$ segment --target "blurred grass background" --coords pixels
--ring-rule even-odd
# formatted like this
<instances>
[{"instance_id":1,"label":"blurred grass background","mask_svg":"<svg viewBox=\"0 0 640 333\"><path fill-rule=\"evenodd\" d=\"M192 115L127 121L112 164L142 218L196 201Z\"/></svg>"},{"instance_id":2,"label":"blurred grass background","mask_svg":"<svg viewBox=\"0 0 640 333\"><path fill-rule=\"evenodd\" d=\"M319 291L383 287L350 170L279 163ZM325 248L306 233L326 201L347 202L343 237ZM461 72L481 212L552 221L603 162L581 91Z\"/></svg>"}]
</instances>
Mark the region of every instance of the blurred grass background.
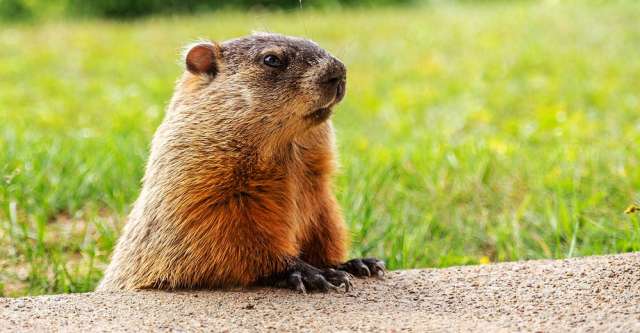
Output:
<instances>
[{"instance_id":1,"label":"blurred grass background","mask_svg":"<svg viewBox=\"0 0 640 333\"><path fill-rule=\"evenodd\" d=\"M38 20L45 18L71 16L99 17L115 19L128 19L146 16L151 14L172 15L179 13L187 14L199 13L205 11L228 9L271 10L286 10L308 8L315 8L334 9L342 7L350 7L395 6L414 3L425 3L432 0L0 0L0 19L17 21Z\"/></svg>"},{"instance_id":2,"label":"blurred grass background","mask_svg":"<svg viewBox=\"0 0 640 333\"><path fill-rule=\"evenodd\" d=\"M384 258L390 268L433 267L535 258L558 258L640 250L640 219L622 211L640 195L640 56L640 4L633 2L546 2L483 2L414 4L410 7L308 9L283 11L242 11L230 9L180 16L153 16L132 21L40 19L0 25L0 296L89 291L98 283L130 206L137 196L151 136L161 120L175 80L181 71L178 59L180 47L199 36L222 40L261 30L304 36L315 40L343 60L349 68L348 93L335 116L342 167L335 186L353 237L351 256L370 255Z\"/></svg>"}]
</instances>

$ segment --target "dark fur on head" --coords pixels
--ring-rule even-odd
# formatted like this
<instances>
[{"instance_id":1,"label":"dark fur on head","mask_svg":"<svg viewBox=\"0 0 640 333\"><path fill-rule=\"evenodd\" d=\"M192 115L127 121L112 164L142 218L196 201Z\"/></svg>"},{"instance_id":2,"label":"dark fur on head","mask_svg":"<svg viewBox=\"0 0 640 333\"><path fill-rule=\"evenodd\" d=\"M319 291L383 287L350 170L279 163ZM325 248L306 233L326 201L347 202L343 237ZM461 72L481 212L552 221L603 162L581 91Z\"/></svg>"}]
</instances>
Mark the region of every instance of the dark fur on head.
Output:
<instances>
[{"instance_id":1,"label":"dark fur on head","mask_svg":"<svg viewBox=\"0 0 640 333\"><path fill-rule=\"evenodd\" d=\"M227 41L220 44L209 42L201 42L191 47L190 50L206 46L211 50L212 67L216 69L214 75L209 71L188 71L183 79L184 98L177 100L173 108L206 113L205 117L209 120L225 121L231 119L238 119L238 111L243 113L244 126L243 133L272 133L277 131L282 139L288 140L309 128L327 119L333 106L341 100L345 92L346 69L342 63L312 41L275 34L258 33L247 37ZM283 66L276 68L265 65L264 58L269 55L277 56L281 61ZM256 138L263 142L270 138ZM211 115L214 108L216 113Z\"/></svg>"}]
</instances>

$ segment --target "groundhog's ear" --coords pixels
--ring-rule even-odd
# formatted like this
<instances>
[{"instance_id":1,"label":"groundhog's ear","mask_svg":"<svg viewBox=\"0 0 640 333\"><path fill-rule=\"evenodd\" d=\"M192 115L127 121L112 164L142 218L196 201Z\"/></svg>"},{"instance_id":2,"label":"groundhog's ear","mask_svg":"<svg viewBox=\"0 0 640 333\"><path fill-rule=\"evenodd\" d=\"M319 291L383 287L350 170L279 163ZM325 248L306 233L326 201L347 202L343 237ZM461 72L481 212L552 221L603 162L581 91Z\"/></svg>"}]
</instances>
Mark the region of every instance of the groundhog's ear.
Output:
<instances>
[{"instance_id":1,"label":"groundhog's ear","mask_svg":"<svg viewBox=\"0 0 640 333\"><path fill-rule=\"evenodd\" d=\"M208 42L201 42L193 45L189 47L186 53L185 60L187 70L193 74L198 75L203 74L216 75L219 69L219 63L221 55L220 49L217 44Z\"/></svg>"}]
</instances>

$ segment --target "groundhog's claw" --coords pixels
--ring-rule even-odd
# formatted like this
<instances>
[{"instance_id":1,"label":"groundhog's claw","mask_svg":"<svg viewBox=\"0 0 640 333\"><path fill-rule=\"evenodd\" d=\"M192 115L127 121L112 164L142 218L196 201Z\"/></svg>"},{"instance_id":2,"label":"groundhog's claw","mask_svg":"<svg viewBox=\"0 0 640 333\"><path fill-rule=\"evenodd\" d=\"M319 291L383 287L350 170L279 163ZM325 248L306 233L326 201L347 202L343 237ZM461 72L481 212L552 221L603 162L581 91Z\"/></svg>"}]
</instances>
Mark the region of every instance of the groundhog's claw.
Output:
<instances>
[{"instance_id":1,"label":"groundhog's claw","mask_svg":"<svg viewBox=\"0 0 640 333\"><path fill-rule=\"evenodd\" d=\"M363 258L361 259L353 259L346 262L342 264L337 267L339 269L350 273L358 277L371 277L372 275L377 277L382 278L386 269L384 262L375 258Z\"/></svg>"},{"instance_id":2,"label":"groundhog's claw","mask_svg":"<svg viewBox=\"0 0 640 333\"><path fill-rule=\"evenodd\" d=\"M302 283L302 278L300 272L294 272L289 275L289 276L287 280L287 284L293 289L304 294L306 294L306 289L303 282Z\"/></svg>"},{"instance_id":3,"label":"groundhog's claw","mask_svg":"<svg viewBox=\"0 0 640 333\"><path fill-rule=\"evenodd\" d=\"M329 269L325 270L324 269L323 274L327 280L331 282L333 285L337 285L340 287L344 287L346 292L350 291L352 288L351 278L354 276L345 271L333 269Z\"/></svg>"},{"instance_id":4,"label":"groundhog's claw","mask_svg":"<svg viewBox=\"0 0 640 333\"><path fill-rule=\"evenodd\" d=\"M309 291L317 291L326 292L331 290L339 291L343 286L347 292L352 288L351 275L344 271L333 269L328 269L322 270L305 263L299 262L292 267L290 271L284 274L283 279L279 281L274 281L276 286L286 287L305 294Z\"/></svg>"}]
</instances>

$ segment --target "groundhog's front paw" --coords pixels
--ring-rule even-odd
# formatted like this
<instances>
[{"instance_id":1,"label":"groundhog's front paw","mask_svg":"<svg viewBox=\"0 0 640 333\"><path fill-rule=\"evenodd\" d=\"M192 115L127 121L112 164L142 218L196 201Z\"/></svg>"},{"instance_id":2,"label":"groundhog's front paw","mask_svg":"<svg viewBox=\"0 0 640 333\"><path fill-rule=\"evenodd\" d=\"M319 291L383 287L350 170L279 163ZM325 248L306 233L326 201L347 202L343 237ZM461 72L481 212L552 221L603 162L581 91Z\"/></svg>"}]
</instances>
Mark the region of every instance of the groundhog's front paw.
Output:
<instances>
[{"instance_id":1,"label":"groundhog's front paw","mask_svg":"<svg viewBox=\"0 0 640 333\"><path fill-rule=\"evenodd\" d=\"M285 287L304 293L308 291L317 291L326 292L332 290L338 290L343 286L347 292L352 288L351 280L352 276L347 272L335 269L319 269L306 263L300 261L295 264L286 272L280 278L275 284L276 286Z\"/></svg>"},{"instance_id":2,"label":"groundhog's front paw","mask_svg":"<svg viewBox=\"0 0 640 333\"><path fill-rule=\"evenodd\" d=\"M375 258L364 258L360 259L353 259L346 262L337 266L338 269L352 274L358 277L371 277L369 276L383 277L386 269L384 262Z\"/></svg>"}]
</instances>

